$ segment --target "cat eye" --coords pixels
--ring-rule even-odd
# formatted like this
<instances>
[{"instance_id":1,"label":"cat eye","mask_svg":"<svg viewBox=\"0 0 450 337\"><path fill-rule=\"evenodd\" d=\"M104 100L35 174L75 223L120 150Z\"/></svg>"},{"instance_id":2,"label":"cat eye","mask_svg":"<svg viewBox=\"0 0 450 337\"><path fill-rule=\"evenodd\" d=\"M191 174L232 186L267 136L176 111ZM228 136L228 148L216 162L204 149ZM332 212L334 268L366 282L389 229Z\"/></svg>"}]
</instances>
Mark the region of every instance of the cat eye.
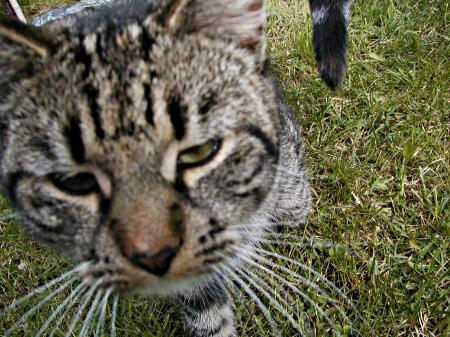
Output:
<instances>
[{"instance_id":1,"label":"cat eye","mask_svg":"<svg viewBox=\"0 0 450 337\"><path fill-rule=\"evenodd\" d=\"M94 192L98 192L100 189L95 176L89 173L82 173L69 177L56 174L50 175L49 177L53 184L59 189L63 192L74 195L87 195Z\"/></svg>"},{"instance_id":2,"label":"cat eye","mask_svg":"<svg viewBox=\"0 0 450 337\"><path fill-rule=\"evenodd\" d=\"M185 167L191 167L203 165L209 161L215 156L219 149L220 145L220 140L211 140L201 145L190 148L182 152L181 153L178 158L178 165Z\"/></svg>"}]
</instances>

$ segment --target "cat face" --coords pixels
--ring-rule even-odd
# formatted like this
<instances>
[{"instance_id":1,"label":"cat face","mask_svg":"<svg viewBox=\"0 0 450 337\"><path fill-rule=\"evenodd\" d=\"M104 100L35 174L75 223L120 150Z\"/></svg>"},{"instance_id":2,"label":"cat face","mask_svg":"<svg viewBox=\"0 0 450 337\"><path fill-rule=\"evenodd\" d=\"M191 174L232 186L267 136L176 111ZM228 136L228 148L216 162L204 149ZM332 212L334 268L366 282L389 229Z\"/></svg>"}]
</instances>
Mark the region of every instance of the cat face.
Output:
<instances>
[{"instance_id":1,"label":"cat face","mask_svg":"<svg viewBox=\"0 0 450 337\"><path fill-rule=\"evenodd\" d=\"M218 1L198 2L175 1L169 6L146 13L133 14L119 22L107 11L58 23L39 31L10 22L0 24L0 68L7 75L0 83L1 181L20 213L25 227L33 236L54 246L78 260L89 262L82 271L83 276L107 286L116 285L125 290L141 290L160 293L181 289L182 285L207 275L226 258L233 258L253 240L235 228L252 221L272 189L278 157L278 109L272 84L262 73L264 46L261 27L264 21L261 1L236 1L229 5Z\"/></svg>"}]
</instances>

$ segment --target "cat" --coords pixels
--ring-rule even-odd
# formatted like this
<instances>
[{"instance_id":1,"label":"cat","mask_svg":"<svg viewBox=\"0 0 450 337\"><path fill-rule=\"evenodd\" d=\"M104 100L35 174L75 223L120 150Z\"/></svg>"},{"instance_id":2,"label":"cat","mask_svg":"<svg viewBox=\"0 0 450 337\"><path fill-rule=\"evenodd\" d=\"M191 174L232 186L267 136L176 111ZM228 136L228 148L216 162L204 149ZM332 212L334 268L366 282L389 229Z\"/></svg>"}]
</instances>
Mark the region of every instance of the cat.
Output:
<instances>
[{"instance_id":1,"label":"cat","mask_svg":"<svg viewBox=\"0 0 450 337\"><path fill-rule=\"evenodd\" d=\"M81 264L75 271L89 284L91 295L97 289L107 289L106 293L141 293L176 297L190 337L237 337L227 285L234 278L245 288L243 267L258 257L258 248L274 230L274 225L286 218L300 224L304 221L311 204L311 194L306 175L300 129L282 98L270 69L264 33L266 16L264 0L157 0L119 4L87 13L82 12L37 28L8 19L0 20L0 183L9 199L18 210L24 229L32 236L59 250ZM346 31L351 1L311 0L314 29L314 46L321 74L326 83L334 89L341 83L345 65Z\"/></svg>"}]
</instances>

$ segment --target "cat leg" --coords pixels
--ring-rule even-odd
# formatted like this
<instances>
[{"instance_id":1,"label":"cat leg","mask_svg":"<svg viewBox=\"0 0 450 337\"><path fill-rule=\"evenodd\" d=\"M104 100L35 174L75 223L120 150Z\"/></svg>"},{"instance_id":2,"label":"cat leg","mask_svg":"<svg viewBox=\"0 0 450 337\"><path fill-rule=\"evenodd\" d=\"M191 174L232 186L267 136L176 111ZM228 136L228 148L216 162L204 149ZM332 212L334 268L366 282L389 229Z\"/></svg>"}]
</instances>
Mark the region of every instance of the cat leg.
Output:
<instances>
[{"instance_id":1,"label":"cat leg","mask_svg":"<svg viewBox=\"0 0 450 337\"><path fill-rule=\"evenodd\" d=\"M233 313L230 298L225 288L222 283L218 281L214 282L211 281L184 294L178 296L178 301L181 306L181 310L187 329L190 333L190 337L235 337L237 336L233 321Z\"/></svg>"}]
</instances>

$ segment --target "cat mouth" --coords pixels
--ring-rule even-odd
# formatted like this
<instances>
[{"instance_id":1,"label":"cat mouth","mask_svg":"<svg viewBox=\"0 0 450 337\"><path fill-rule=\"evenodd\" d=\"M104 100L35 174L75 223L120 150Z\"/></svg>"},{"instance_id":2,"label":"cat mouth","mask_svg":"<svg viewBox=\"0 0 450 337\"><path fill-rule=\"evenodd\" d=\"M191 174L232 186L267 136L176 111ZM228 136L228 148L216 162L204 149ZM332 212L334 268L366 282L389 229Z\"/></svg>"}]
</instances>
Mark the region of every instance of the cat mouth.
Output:
<instances>
[{"instance_id":1,"label":"cat mouth","mask_svg":"<svg viewBox=\"0 0 450 337\"><path fill-rule=\"evenodd\" d=\"M237 245L239 237L230 236L225 240L220 240L202 248L197 246L195 250L185 245L181 247L177 253L172 256L163 250L162 254L154 256L125 256L117 246L108 247L98 246L90 253L79 272L80 277L90 285L105 289L110 289L122 293L138 293L162 295L176 293L188 286L192 286L201 281L216 274L215 268L224 263L224 259L238 256Z\"/></svg>"},{"instance_id":2,"label":"cat mouth","mask_svg":"<svg viewBox=\"0 0 450 337\"><path fill-rule=\"evenodd\" d=\"M116 267L97 264L86 263L86 266L79 271L81 278L92 287L108 289L118 293L132 295L136 294L151 295L173 295L191 287L192 285L201 281L207 279L211 276L212 271L208 269L202 269L201 271L185 273L182 275L168 275L160 276L154 275L138 267L132 265L128 265L123 267Z\"/></svg>"}]
</instances>

